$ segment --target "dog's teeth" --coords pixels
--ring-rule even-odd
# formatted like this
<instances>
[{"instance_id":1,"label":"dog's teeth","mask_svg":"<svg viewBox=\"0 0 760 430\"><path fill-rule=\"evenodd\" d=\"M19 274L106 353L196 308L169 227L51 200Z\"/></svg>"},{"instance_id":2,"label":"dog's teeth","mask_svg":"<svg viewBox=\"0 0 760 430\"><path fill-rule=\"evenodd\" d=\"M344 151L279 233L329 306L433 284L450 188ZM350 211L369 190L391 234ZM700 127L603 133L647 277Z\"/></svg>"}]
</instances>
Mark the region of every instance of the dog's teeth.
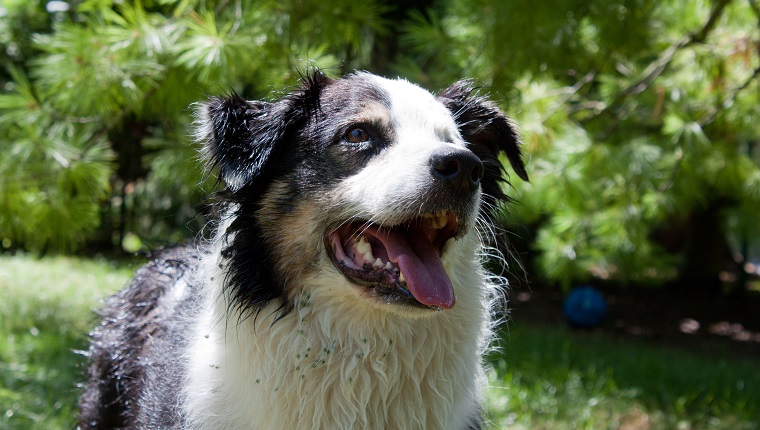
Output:
<instances>
[{"instance_id":1,"label":"dog's teeth","mask_svg":"<svg viewBox=\"0 0 760 430\"><path fill-rule=\"evenodd\" d=\"M402 272L399 273L399 279L398 277L399 282L405 282L405 278Z\"/></svg>"},{"instance_id":2,"label":"dog's teeth","mask_svg":"<svg viewBox=\"0 0 760 430\"><path fill-rule=\"evenodd\" d=\"M441 229L445 227L448 223L448 211L443 210L433 214L426 214L422 216L422 217L428 226L433 229Z\"/></svg>"},{"instance_id":3,"label":"dog's teeth","mask_svg":"<svg viewBox=\"0 0 760 430\"><path fill-rule=\"evenodd\" d=\"M358 254L365 254L368 252L372 253L371 252L371 246L369 242L367 242L366 237L362 235L355 244L354 247L356 250Z\"/></svg>"},{"instance_id":4,"label":"dog's teeth","mask_svg":"<svg viewBox=\"0 0 760 430\"><path fill-rule=\"evenodd\" d=\"M385 264L384 269L389 270L391 270L393 267L392 263L390 261Z\"/></svg>"},{"instance_id":5,"label":"dog's teeth","mask_svg":"<svg viewBox=\"0 0 760 430\"><path fill-rule=\"evenodd\" d=\"M372 252L372 247L364 235L361 235L354 245L355 250L357 255L361 255L364 260L364 264L368 264L371 266L373 265L376 259Z\"/></svg>"},{"instance_id":6,"label":"dog's teeth","mask_svg":"<svg viewBox=\"0 0 760 430\"><path fill-rule=\"evenodd\" d=\"M448 222L447 211L444 210L437 213L436 220L436 225L435 229L440 229L446 226L447 222Z\"/></svg>"},{"instance_id":7,"label":"dog's teeth","mask_svg":"<svg viewBox=\"0 0 760 430\"><path fill-rule=\"evenodd\" d=\"M375 259L375 258L371 250L370 248L370 250L364 253L363 256L365 263L372 265L374 263Z\"/></svg>"},{"instance_id":8,"label":"dog's teeth","mask_svg":"<svg viewBox=\"0 0 760 430\"><path fill-rule=\"evenodd\" d=\"M382 259L378 257L375 261L372 268L379 269L383 268L383 264L384 266Z\"/></svg>"}]
</instances>

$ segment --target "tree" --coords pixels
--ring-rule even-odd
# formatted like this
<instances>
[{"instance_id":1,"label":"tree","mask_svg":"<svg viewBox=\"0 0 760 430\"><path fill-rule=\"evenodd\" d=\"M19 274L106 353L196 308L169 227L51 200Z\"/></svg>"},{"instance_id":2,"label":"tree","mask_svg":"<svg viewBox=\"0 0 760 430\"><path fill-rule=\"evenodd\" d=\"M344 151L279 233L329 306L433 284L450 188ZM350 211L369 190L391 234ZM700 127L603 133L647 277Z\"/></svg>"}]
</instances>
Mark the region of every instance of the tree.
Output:
<instances>
[{"instance_id":1,"label":"tree","mask_svg":"<svg viewBox=\"0 0 760 430\"><path fill-rule=\"evenodd\" d=\"M595 277L630 282L659 282L678 279L689 288L718 289L720 273L731 265L736 273L744 255L734 260L738 236L760 234L760 172L756 149L758 133L758 46L760 10L756 1L691 2L637 0L595 1L524 2L450 1L426 18L416 16L405 40L417 56L406 64L405 73L419 80L447 80L456 75L476 76L491 90L505 94L523 127L533 183L514 185L521 203L509 212L512 222L528 224L534 233L539 269L546 278L566 284ZM426 70L443 70L441 74L428 75Z\"/></svg>"},{"instance_id":2,"label":"tree","mask_svg":"<svg viewBox=\"0 0 760 430\"><path fill-rule=\"evenodd\" d=\"M565 285L594 278L636 283L676 281L691 288L718 289L723 272L742 273L741 238L760 236L760 152L758 144L760 6L756 0L619 0L559 1L426 0L393 2L198 0L146 0L129 4L105 0L66 3L68 11L47 13L42 3L7 2L0 23L10 36L0 40L9 64L0 100L0 131L6 155L0 163L0 236L31 250L100 242L123 244L125 236L158 243L185 238L190 232L170 227L194 222L194 230L201 229L201 193L196 185L202 180L187 131L192 120L188 106L205 95L234 90L251 98L267 97L271 90L294 84L300 71L315 65L334 75L356 68L403 76L435 91L465 76L477 79L522 126L532 183L512 183L518 203L507 208L502 221L525 228L519 241L537 255L534 269L546 279ZM32 32L24 30L22 23L34 24Z\"/></svg>"},{"instance_id":3,"label":"tree","mask_svg":"<svg viewBox=\"0 0 760 430\"><path fill-rule=\"evenodd\" d=\"M5 246L18 246L32 250L71 249L86 243L125 244L125 238L152 238L157 243L181 239L192 233L172 226L194 223L196 231L202 227L199 183L203 181L188 131L191 120L191 104L207 95L234 90L252 97L267 97L272 89L294 84L298 72L314 64L329 70L352 61L361 64L368 51L362 47L385 25L381 15L385 9L374 2L314 1L261 1L257 2L155 1L119 2L108 0L91 0L80 2L7 2L0 17L0 26L16 29L24 22L43 22L31 32L19 31L3 42L3 52L19 51L9 58L0 101L0 121L3 159L0 163L0 235Z\"/></svg>"}]
</instances>

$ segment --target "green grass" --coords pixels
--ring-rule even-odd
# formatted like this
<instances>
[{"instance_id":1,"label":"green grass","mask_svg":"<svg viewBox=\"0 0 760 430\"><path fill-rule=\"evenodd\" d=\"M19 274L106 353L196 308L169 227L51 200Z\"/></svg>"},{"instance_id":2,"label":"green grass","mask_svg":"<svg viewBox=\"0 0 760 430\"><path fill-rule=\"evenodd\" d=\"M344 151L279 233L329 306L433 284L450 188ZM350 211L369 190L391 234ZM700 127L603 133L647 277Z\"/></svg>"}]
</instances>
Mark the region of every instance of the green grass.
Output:
<instances>
[{"instance_id":1,"label":"green grass","mask_svg":"<svg viewBox=\"0 0 760 430\"><path fill-rule=\"evenodd\" d=\"M65 429L74 427L76 412L77 384L82 381L84 358L73 351L86 349L86 335L92 328L96 320L93 311L104 296L124 286L132 272L132 268L114 265L109 262L60 257L39 260L28 256L4 257L0 258L0 429Z\"/></svg>"},{"instance_id":2,"label":"green grass","mask_svg":"<svg viewBox=\"0 0 760 430\"><path fill-rule=\"evenodd\" d=\"M559 327L541 327L518 321L509 324L509 333L504 335L500 353L489 356L493 368L489 375L491 386L486 396L491 428L538 429L757 429L760 421L760 363L730 358L726 355L698 353L629 342L597 333L578 332ZM86 334L96 322L93 312L102 298L125 285L134 268L102 261L60 257L39 260L26 256L0 257L0 429L72 429L76 413L77 383L82 381L84 359L73 351L86 348Z\"/></svg>"},{"instance_id":3,"label":"green grass","mask_svg":"<svg viewBox=\"0 0 760 430\"><path fill-rule=\"evenodd\" d=\"M760 363L719 354L700 353L619 339L603 333L578 332L564 327L529 326L518 321L510 325L509 333L504 335L500 352L489 357L493 368L490 375L491 387L488 394L488 407L494 428L541 429L722 429L728 430L757 429L760 421Z\"/></svg>"}]
</instances>

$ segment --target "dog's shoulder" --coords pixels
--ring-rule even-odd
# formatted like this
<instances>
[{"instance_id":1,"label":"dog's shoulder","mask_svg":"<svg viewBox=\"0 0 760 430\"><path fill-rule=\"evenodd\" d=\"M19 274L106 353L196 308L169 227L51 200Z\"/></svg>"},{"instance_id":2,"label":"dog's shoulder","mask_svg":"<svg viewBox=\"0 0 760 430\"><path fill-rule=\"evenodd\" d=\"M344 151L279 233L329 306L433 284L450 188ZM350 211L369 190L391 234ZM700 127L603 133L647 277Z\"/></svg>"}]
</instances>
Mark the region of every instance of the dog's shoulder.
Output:
<instances>
[{"instance_id":1,"label":"dog's shoulder","mask_svg":"<svg viewBox=\"0 0 760 430\"><path fill-rule=\"evenodd\" d=\"M144 391L168 364L165 348L156 343L177 342L178 308L189 305L195 295L191 274L200 259L200 253L190 246L158 251L152 255L150 261L138 269L127 287L107 299L105 305L99 312L103 322L90 334L91 345L87 354L91 362L88 372L89 382L80 401L79 428L107 428L118 427L141 421L141 405L136 399L145 398Z\"/></svg>"}]
</instances>

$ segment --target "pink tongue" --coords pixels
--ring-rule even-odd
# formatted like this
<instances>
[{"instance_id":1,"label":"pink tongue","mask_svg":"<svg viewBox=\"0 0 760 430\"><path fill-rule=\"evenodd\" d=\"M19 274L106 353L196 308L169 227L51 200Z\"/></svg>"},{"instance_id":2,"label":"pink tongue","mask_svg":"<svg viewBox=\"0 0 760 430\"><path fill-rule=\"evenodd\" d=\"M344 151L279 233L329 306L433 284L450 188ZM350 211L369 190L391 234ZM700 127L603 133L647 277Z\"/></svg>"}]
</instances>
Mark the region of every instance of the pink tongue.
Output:
<instances>
[{"instance_id":1,"label":"pink tongue","mask_svg":"<svg viewBox=\"0 0 760 430\"><path fill-rule=\"evenodd\" d=\"M433 245L422 233L411 232L406 236L394 231L383 230L387 234L383 241L390 260L398 265L413 296L422 304L449 309L455 305L455 298L453 286Z\"/></svg>"}]
</instances>

